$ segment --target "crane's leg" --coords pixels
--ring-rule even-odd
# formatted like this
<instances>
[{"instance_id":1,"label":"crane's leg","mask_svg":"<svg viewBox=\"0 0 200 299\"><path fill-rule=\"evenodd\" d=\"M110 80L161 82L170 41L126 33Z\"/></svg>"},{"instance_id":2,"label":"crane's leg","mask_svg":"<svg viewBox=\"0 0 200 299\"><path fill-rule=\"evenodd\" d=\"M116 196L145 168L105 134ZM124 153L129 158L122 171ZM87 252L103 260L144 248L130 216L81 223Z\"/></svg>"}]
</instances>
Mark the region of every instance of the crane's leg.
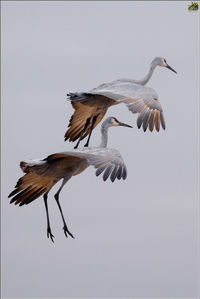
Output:
<instances>
[{"instance_id":1,"label":"crane's leg","mask_svg":"<svg viewBox=\"0 0 200 299\"><path fill-rule=\"evenodd\" d=\"M63 222L64 225L63 228L65 236L68 237L67 233L68 234L73 238L74 238L73 234L69 231L64 217L61 206L59 200L59 195L64 185L68 179L66 180L64 179L62 184L58 191L57 192L54 196L59 208Z\"/></svg>"},{"instance_id":2,"label":"crane's leg","mask_svg":"<svg viewBox=\"0 0 200 299\"><path fill-rule=\"evenodd\" d=\"M80 142L82 137L86 130L90 122L91 117L89 118L87 118L83 131L82 131L78 141L75 147L74 148L74 149L78 148Z\"/></svg>"},{"instance_id":3,"label":"crane's leg","mask_svg":"<svg viewBox=\"0 0 200 299\"><path fill-rule=\"evenodd\" d=\"M87 143L83 146L88 147L90 139L93 129L95 123L97 118L99 115L99 114L95 116L94 116L92 120L92 123L90 131L87 142L85 142Z\"/></svg>"},{"instance_id":4,"label":"crane's leg","mask_svg":"<svg viewBox=\"0 0 200 299\"><path fill-rule=\"evenodd\" d=\"M44 199L45 206L47 219L47 235L48 239L50 237L52 241L53 243L54 241L54 236L51 231L50 222L48 208L47 200L48 196L48 192L46 192L43 197Z\"/></svg>"}]
</instances>

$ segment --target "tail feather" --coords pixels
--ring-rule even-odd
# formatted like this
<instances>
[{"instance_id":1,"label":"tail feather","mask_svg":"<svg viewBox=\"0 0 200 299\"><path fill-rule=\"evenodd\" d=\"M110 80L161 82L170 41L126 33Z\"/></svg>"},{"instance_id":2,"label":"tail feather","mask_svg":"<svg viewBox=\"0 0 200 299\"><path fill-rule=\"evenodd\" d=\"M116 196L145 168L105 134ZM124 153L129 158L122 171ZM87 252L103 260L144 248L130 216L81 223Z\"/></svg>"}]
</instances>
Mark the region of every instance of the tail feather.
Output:
<instances>
[{"instance_id":1,"label":"tail feather","mask_svg":"<svg viewBox=\"0 0 200 299\"><path fill-rule=\"evenodd\" d=\"M70 93L66 95L68 96L70 101L73 102L80 102L86 100L88 96L89 96L91 95L86 93L80 92L76 92L74 93Z\"/></svg>"},{"instance_id":2,"label":"tail feather","mask_svg":"<svg viewBox=\"0 0 200 299\"><path fill-rule=\"evenodd\" d=\"M29 163L22 161L20 163L20 168L25 172L27 164Z\"/></svg>"}]
</instances>

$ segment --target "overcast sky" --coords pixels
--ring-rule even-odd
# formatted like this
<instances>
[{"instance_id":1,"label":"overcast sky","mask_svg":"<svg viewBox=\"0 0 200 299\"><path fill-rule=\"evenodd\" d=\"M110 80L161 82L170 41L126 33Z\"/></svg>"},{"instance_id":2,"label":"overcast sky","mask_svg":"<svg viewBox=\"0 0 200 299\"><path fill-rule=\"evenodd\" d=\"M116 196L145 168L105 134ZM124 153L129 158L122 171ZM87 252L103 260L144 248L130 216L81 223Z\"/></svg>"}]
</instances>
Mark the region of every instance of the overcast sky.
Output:
<instances>
[{"instance_id":1,"label":"overcast sky","mask_svg":"<svg viewBox=\"0 0 200 299\"><path fill-rule=\"evenodd\" d=\"M189 1L87 2L43 1L3 1L2 6L2 239L2 281L3 297L89 297L198 297L198 292L198 147L198 12L189 13L187 9ZM167 127L165 131L146 133L136 127L137 116L130 113L125 105L110 108L106 116L115 116L121 121L133 125L134 129L110 128L108 146L118 149L125 160L128 170L127 181L103 182L102 177L97 178L92 167L70 180L62 191L60 199L69 228L75 236L74 240L64 236L60 214L53 196L59 186L54 187L49 195L49 206L52 229L55 239L55 245L46 237L46 217L42 196L30 205L20 208L10 204L7 197L22 174L18 163L23 160L45 157L49 154L72 149L74 145L64 141L64 134L73 110L66 98L66 92L87 91L101 83L124 77L139 79L147 73L150 63L155 56L162 56L177 71L177 75L167 69L158 67L148 85L156 90L163 108ZM91 145L97 146L100 142L100 125L92 134Z\"/></svg>"}]
</instances>

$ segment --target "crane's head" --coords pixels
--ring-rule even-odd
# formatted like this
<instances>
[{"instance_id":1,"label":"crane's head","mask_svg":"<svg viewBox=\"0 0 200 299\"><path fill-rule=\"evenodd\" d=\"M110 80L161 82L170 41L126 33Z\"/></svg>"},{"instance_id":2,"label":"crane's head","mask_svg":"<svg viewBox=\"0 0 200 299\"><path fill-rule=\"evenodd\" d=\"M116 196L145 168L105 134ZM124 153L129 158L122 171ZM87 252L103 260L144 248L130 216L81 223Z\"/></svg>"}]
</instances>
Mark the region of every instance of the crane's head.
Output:
<instances>
[{"instance_id":1,"label":"crane's head","mask_svg":"<svg viewBox=\"0 0 200 299\"><path fill-rule=\"evenodd\" d=\"M158 66L165 67L176 73L177 73L173 68L169 66L165 58L161 57L156 57L152 62L152 64L155 68L158 64Z\"/></svg>"},{"instance_id":2,"label":"crane's head","mask_svg":"<svg viewBox=\"0 0 200 299\"><path fill-rule=\"evenodd\" d=\"M132 126L126 124L119 121L114 117L110 117L108 118L103 122L105 123L109 124L107 125L111 127L112 126L123 126L127 127L132 128Z\"/></svg>"}]
</instances>

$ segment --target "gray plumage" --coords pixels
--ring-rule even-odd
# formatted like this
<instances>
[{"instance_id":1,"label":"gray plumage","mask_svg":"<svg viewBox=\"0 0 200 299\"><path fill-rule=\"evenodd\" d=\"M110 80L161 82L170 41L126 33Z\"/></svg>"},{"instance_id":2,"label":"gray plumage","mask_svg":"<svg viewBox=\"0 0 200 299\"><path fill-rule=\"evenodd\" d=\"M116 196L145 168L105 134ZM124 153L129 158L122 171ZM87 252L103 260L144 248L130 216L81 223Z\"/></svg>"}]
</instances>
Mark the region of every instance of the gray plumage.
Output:
<instances>
[{"instance_id":1,"label":"gray plumage","mask_svg":"<svg viewBox=\"0 0 200 299\"><path fill-rule=\"evenodd\" d=\"M120 180L121 178L125 180L127 176L126 166L119 152L115 149L111 149L107 148L108 136L108 129L113 126L121 126L130 127L130 126L120 122L115 117L109 117L103 122L101 130L102 135L101 139L101 143L99 147L91 147L53 154L43 159L38 159L20 163L20 167L25 173L25 175L19 179L13 191L8 195L12 198L10 202L11 203L19 204L21 206L28 204L37 198L44 194L44 199L47 218L47 236L51 238L52 242L54 237L51 231L47 201L47 197L48 193L51 189L59 180L63 179L61 186L55 195L55 198L61 214L64 226L63 229L66 236L70 235L73 239L73 237L66 224L59 201L59 195L62 189L71 177L79 174L84 171L87 167L92 166L96 168L96 177L102 174L104 182L110 177L111 181L114 182L116 178Z\"/></svg>"},{"instance_id":2,"label":"gray plumage","mask_svg":"<svg viewBox=\"0 0 200 299\"><path fill-rule=\"evenodd\" d=\"M142 126L144 131L146 131L149 125L149 130L152 131L155 123L155 128L158 132L160 129L160 123L164 130L166 128L165 124L163 110L159 101L159 98L155 90L145 85L150 79L156 66L166 67L176 73L167 63L165 59L157 56L152 62L148 73L142 80L120 79L107 83L102 84L88 92L83 92L69 93L68 96L75 111L70 120L69 128L65 134L65 140L74 141L79 138L79 141L76 147L78 147L80 140L84 138L91 133L94 128L101 120L110 106L122 103L126 104L129 110L133 113L139 113L137 124L138 128ZM89 137L86 145L88 147L90 135ZM151 124L149 123L151 118ZM87 125L85 125L87 120Z\"/></svg>"}]
</instances>

